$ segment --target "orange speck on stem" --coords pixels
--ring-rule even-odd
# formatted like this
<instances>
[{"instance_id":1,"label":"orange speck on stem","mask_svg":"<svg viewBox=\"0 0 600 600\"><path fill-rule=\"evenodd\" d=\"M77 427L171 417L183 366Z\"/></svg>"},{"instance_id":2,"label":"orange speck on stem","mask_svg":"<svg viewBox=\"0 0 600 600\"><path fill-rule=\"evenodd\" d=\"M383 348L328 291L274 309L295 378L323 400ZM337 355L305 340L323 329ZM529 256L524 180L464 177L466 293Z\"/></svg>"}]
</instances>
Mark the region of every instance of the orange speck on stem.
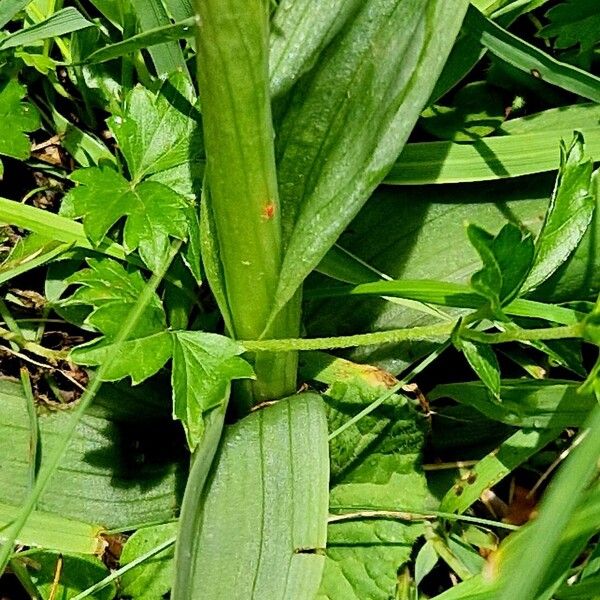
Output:
<instances>
[{"instance_id":1,"label":"orange speck on stem","mask_svg":"<svg viewBox=\"0 0 600 600\"><path fill-rule=\"evenodd\" d=\"M263 211L263 219L264 217L266 221L272 219L275 213L276 208L274 204L275 203L269 202L264 206Z\"/></svg>"}]
</instances>

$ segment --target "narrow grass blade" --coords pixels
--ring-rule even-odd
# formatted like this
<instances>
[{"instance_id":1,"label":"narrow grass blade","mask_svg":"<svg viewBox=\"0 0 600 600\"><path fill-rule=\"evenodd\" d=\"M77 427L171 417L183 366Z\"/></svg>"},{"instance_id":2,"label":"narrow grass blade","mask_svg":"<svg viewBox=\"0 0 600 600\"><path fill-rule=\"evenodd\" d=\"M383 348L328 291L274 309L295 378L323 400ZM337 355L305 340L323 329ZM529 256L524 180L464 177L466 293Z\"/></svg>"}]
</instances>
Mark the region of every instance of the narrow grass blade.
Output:
<instances>
[{"instance_id":1,"label":"narrow grass blade","mask_svg":"<svg viewBox=\"0 0 600 600\"><path fill-rule=\"evenodd\" d=\"M0 221L12 225L25 229L66 244L72 244L79 247L98 251L115 258L122 260L134 260L133 256L129 258L121 245L111 242L95 247L90 243L84 232L83 225L75 221L47 211L0 197Z\"/></svg>"},{"instance_id":2,"label":"narrow grass blade","mask_svg":"<svg viewBox=\"0 0 600 600\"><path fill-rule=\"evenodd\" d=\"M481 460L452 486L441 501L440 511L462 513L478 500L482 493L500 481L508 475L517 467L559 435L561 429L548 429L546 430L520 430L513 434L496 449Z\"/></svg>"},{"instance_id":3,"label":"narrow grass blade","mask_svg":"<svg viewBox=\"0 0 600 600\"><path fill-rule=\"evenodd\" d=\"M33 0L3 0L3 1L0 7L0 28L4 27L7 23L11 21L15 16L29 4Z\"/></svg>"},{"instance_id":4,"label":"narrow grass blade","mask_svg":"<svg viewBox=\"0 0 600 600\"><path fill-rule=\"evenodd\" d=\"M509 32L485 17L481 12L471 6L465 18L465 26L471 35L475 37L493 54L516 68L528 73L533 77L546 81L563 89L593 101L600 102L600 78L574 66L559 61Z\"/></svg>"},{"instance_id":5,"label":"narrow grass blade","mask_svg":"<svg viewBox=\"0 0 600 600\"><path fill-rule=\"evenodd\" d=\"M189 502L195 504L195 510L189 510L181 517L181 538L178 542L175 586L171 597L175 600L256 598L307 600L316 596L325 559L321 552L325 549L328 505L329 462L325 410L323 400L313 393L296 396L255 412L227 430L213 467L213 472L205 489L189 489Z\"/></svg>"},{"instance_id":6,"label":"narrow grass blade","mask_svg":"<svg viewBox=\"0 0 600 600\"><path fill-rule=\"evenodd\" d=\"M167 75L179 70L189 75L182 49L176 41L167 41L167 42L152 46L149 50L151 56L158 75ZM136 14L140 27L141 33L155 30L172 24L161 0L130 0Z\"/></svg>"},{"instance_id":7,"label":"narrow grass blade","mask_svg":"<svg viewBox=\"0 0 600 600\"><path fill-rule=\"evenodd\" d=\"M84 64L91 64L100 63L132 53L144 48L153 48L158 45L170 42L175 42L181 39L192 38L194 34L195 19L192 17L179 22L147 30L143 32L119 42L103 47L95 51L84 60Z\"/></svg>"},{"instance_id":8,"label":"narrow grass blade","mask_svg":"<svg viewBox=\"0 0 600 600\"><path fill-rule=\"evenodd\" d=\"M406 185L457 183L502 179L556 170L560 167L559 145L563 139L571 140L574 130L580 131L586 140L586 156L591 158L600 156L600 108L596 105L576 105L559 109L552 109L535 115L509 121L500 129L503 134L483 138L472 144L459 144L445 141L412 143L406 146L384 181L389 184Z\"/></svg>"},{"instance_id":9,"label":"narrow grass blade","mask_svg":"<svg viewBox=\"0 0 600 600\"><path fill-rule=\"evenodd\" d=\"M106 543L100 535L103 531L101 527L74 520L55 514L35 510L31 515L27 523L17 538L18 543L28 546L38 547L59 552L86 554L100 554L104 548ZM21 507L0 503L0 542L5 540L4 531L18 516Z\"/></svg>"},{"instance_id":10,"label":"narrow grass blade","mask_svg":"<svg viewBox=\"0 0 600 600\"><path fill-rule=\"evenodd\" d=\"M43 21L24 29L19 30L5 37L0 40L0 50L5 50L12 47L23 46L35 43L39 41L59 36L90 27L95 25L84 18L78 10L72 7L68 7L56 12Z\"/></svg>"}]
</instances>

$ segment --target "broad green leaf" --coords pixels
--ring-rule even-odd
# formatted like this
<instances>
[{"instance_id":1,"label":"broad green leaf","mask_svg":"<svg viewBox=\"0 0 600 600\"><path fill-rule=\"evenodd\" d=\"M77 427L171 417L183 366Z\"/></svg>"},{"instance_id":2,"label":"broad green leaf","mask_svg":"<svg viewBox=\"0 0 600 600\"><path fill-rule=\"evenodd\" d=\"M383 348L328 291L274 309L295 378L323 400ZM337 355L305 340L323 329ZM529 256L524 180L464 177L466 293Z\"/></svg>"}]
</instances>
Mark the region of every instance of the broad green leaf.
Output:
<instances>
[{"instance_id":1,"label":"broad green leaf","mask_svg":"<svg viewBox=\"0 0 600 600\"><path fill-rule=\"evenodd\" d=\"M402 396L393 396L369 415L360 420L331 441L332 488L330 494L330 505L332 512L350 513L365 510L424 510L431 501L420 465L422 447L424 439L424 422ZM386 600L395 595L398 569L409 560L414 542L424 531L423 525L406 523L384 518L371 520L358 518L354 521L331 523L328 530L327 560L318 598L330 600L361 600L365 598ZM381 394L381 381L373 385L352 376L336 381L326 396L329 430L335 430Z\"/></svg>"},{"instance_id":2,"label":"broad green leaf","mask_svg":"<svg viewBox=\"0 0 600 600\"><path fill-rule=\"evenodd\" d=\"M536 241L536 254L533 266L524 286L527 291L537 287L557 270L577 247L591 222L597 201L595 194L597 190L596 176L592 177L593 161L584 159L584 140L578 132L568 148L565 143L561 143L561 167L542 229Z\"/></svg>"},{"instance_id":3,"label":"broad green leaf","mask_svg":"<svg viewBox=\"0 0 600 600\"><path fill-rule=\"evenodd\" d=\"M101 554L106 543L100 536L103 530L101 527L72 519L56 514L39 511L34 511L18 538L18 543L23 545L42 548L59 552L85 554ZM0 503L0 541L2 541L2 530L18 516L19 507L4 503Z\"/></svg>"},{"instance_id":4,"label":"broad green leaf","mask_svg":"<svg viewBox=\"0 0 600 600\"><path fill-rule=\"evenodd\" d=\"M490 418L507 424L521 427L538 429L580 426L596 403L592 394L578 394L579 383L557 380L513 380L505 379L502 383L500 394L501 403L491 402L486 387L480 382L457 383L437 385L428 397L433 401L442 398L451 398L462 404L471 406Z\"/></svg>"},{"instance_id":5,"label":"broad green leaf","mask_svg":"<svg viewBox=\"0 0 600 600\"><path fill-rule=\"evenodd\" d=\"M470 144L458 144L451 142L420 142L407 144L385 179L386 184L409 185L435 183L459 183L509 178L536 173L557 170L560 165L560 157L557 150L563 137L570 138L574 130L582 131L586 140L587 157L600 155L600 108L596 103L551 109L540 113L506 121L498 132L506 135L494 135Z\"/></svg>"},{"instance_id":6,"label":"broad green leaf","mask_svg":"<svg viewBox=\"0 0 600 600\"><path fill-rule=\"evenodd\" d=\"M0 9L0 28L4 27L7 23L11 21L31 0L4 0Z\"/></svg>"},{"instance_id":7,"label":"broad green leaf","mask_svg":"<svg viewBox=\"0 0 600 600\"><path fill-rule=\"evenodd\" d=\"M34 131L40 127L40 119L38 113L32 105L22 101L26 94L26 89L14 79L0 81L0 154L23 160L28 158L30 154L30 143L27 133Z\"/></svg>"},{"instance_id":8,"label":"broad green leaf","mask_svg":"<svg viewBox=\"0 0 600 600\"><path fill-rule=\"evenodd\" d=\"M28 556L29 566L29 572L33 582L42 596L41 600L51 600L55 598L69 598L73 597L104 578L111 573L99 558L87 556L81 556L70 554L57 554L49 552L36 552ZM115 597L117 590L116 584L113 582L103 589L88 596L94 600L111 600ZM59 569L60 576L56 585L55 583L57 569Z\"/></svg>"},{"instance_id":9,"label":"broad green leaf","mask_svg":"<svg viewBox=\"0 0 600 600\"><path fill-rule=\"evenodd\" d=\"M283 0L278 3L276 11L271 20L270 53L269 65L272 97L276 98L288 92L303 74L312 67L323 51L343 26L353 17L360 5L359 0L336 0L320 5L316 11L312 0Z\"/></svg>"},{"instance_id":10,"label":"broad green leaf","mask_svg":"<svg viewBox=\"0 0 600 600\"><path fill-rule=\"evenodd\" d=\"M85 552L82 548L56 547L64 538L74 545L79 526L60 522L66 518L107 528L134 527L140 524L172 519L178 509L182 483L185 477L185 462L175 442L177 430L169 421L169 390L156 385L151 388L132 389L125 386L104 385L89 413L75 431L69 451L38 504L38 510L24 531L23 542L34 543L38 527L45 536L37 541L46 547L58 550ZM19 508L30 491L30 439L27 403L20 383L0 379L0 503ZM66 405L62 410L39 414L41 468L69 427L73 405ZM43 541L52 535L55 539L46 546Z\"/></svg>"},{"instance_id":11,"label":"broad green leaf","mask_svg":"<svg viewBox=\"0 0 600 600\"><path fill-rule=\"evenodd\" d=\"M547 39L555 38L555 48L563 49L578 45L581 52L590 51L600 40L600 14L595 0L566 0L555 6L547 12L546 17L551 22L538 32L539 36Z\"/></svg>"},{"instance_id":12,"label":"broad green leaf","mask_svg":"<svg viewBox=\"0 0 600 600\"><path fill-rule=\"evenodd\" d=\"M336 44L331 46L311 72L296 89L279 131L277 152L284 235L286 250L275 300L275 312L285 305L309 273L319 262L393 165L430 93L459 29L467 3L460 1L453 4L407 0L372 0L363 4L355 16L338 34Z\"/></svg>"},{"instance_id":13,"label":"broad green leaf","mask_svg":"<svg viewBox=\"0 0 600 600\"><path fill-rule=\"evenodd\" d=\"M476 8L470 7L465 18L465 26L470 34L481 42L491 53L512 66L527 73L532 77L538 78L595 102L600 102L600 78L588 72L555 59L551 56L519 38L485 17Z\"/></svg>"},{"instance_id":14,"label":"broad green leaf","mask_svg":"<svg viewBox=\"0 0 600 600\"><path fill-rule=\"evenodd\" d=\"M157 270L164 260L170 245L170 238L184 239L187 234L187 210L189 206L187 200L166 186L155 181L145 181L134 186L111 167L92 167L76 171L71 177L79 185L70 191L63 201L61 211L63 215L73 218L82 218L86 234L93 244L99 245L111 229L121 218L126 217L123 237L124 247L128 253L138 249L143 262L152 270Z\"/></svg>"},{"instance_id":15,"label":"broad green leaf","mask_svg":"<svg viewBox=\"0 0 600 600\"><path fill-rule=\"evenodd\" d=\"M174 566L173 561L174 551L172 547L163 551L125 573L120 579L122 593L134 600L160 600L171 589L174 572ZM120 566L124 566L176 535L177 529L177 522L163 524L139 529L127 539L120 557Z\"/></svg>"},{"instance_id":16,"label":"broad green leaf","mask_svg":"<svg viewBox=\"0 0 600 600\"><path fill-rule=\"evenodd\" d=\"M93 26L95 25L84 18L82 14L74 7L66 7L54 13L46 19L29 27L19 30L0 39L0 51L15 47L30 45L46 39L56 37Z\"/></svg>"},{"instance_id":17,"label":"broad green leaf","mask_svg":"<svg viewBox=\"0 0 600 600\"><path fill-rule=\"evenodd\" d=\"M109 259L88 259L88 267L76 273L67 281L80 286L75 292L61 303L64 307L89 306L91 310L85 322L101 333L102 337L77 347L71 351L71 358L79 364L92 365L102 364L110 354L118 351L120 359L114 361L113 365L106 374L105 380L117 380L131 375L133 383L138 383L156 373L172 355L172 341L167 331L166 318L162 304L157 294L153 295L152 300L129 337L118 348L113 344L127 316L145 287L146 283L139 271L128 272L121 264Z\"/></svg>"},{"instance_id":18,"label":"broad green leaf","mask_svg":"<svg viewBox=\"0 0 600 600\"><path fill-rule=\"evenodd\" d=\"M107 122L127 163L131 180L138 182L148 176L160 173L187 163L198 153L201 147L199 124L199 113L196 105L195 92L190 82L182 74L176 74L163 83L158 93L154 94L140 85L136 86L126 98L123 113L112 117Z\"/></svg>"},{"instance_id":19,"label":"broad green leaf","mask_svg":"<svg viewBox=\"0 0 600 600\"><path fill-rule=\"evenodd\" d=\"M505 110L504 103L500 95L496 92L485 82L473 82L464 87L454 96L452 106L450 107L435 104L427 108L421 115L420 125L438 138L461 142L470 141L475 141L492 133L499 128L505 117Z\"/></svg>"},{"instance_id":20,"label":"broad green leaf","mask_svg":"<svg viewBox=\"0 0 600 600\"><path fill-rule=\"evenodd\" d=\"M91 53L84 61L88 64L100 63L133 53L142 49L152 47L156 45L187 38L193 37L194 33L193 27L196 20L192 17L176 23L165 25L145 31L119 42L108 45L98 49Z\"/></svg>"},{"instance_id":21,"label":"broad green leaf","mask_svg":"<svg viewBox=\"0 0 600 600\"><path fill-rule=\"evenodd\" d=\"M540 450L560 434L560 429L548 429L546 430L520 430L513 434L462 476L457 481L446 494L442 500L439 511L462 513L478 500L484 491L491 488L529 458Z\"/></svg>"},{"instance_id":22,"label":"broad green leaf","mask_svg":"<svg viewBox=\"0 0 600 600\"><path fill-rule=\"evenodd\" d=\"M277 600L307 600L315 596L325 560L321 553L326 543L328 469L327 430L323 401L316 394L301 394L257 411L226 430L208 485L196 499L197 507L193 521L186 523L190 547L181 550L182 562L176 566L177 576L172 596L174 600L202 598L206 600L227 598L238 599L250 597Z\"/></svg>"},{"instance_id":23,"label":"broad green leaf","mask_svg":"<svg viewBox=\"0 0 600 600\"><path fill-rule=\"evenodd\" d=\"M245 352L244 348L230 339L219 335L197 331L173 332L173 360L172 377L173 399L173 417L182 421L186 434L189 447L193 452L204 433L204 417L206 413L226 404L229 397L231 382L236 379L245 378L254 378L252 366L238 355Z\"/></svg>"},{"instance_id":24,"label":"broad green leaf","mask_svg":"<svg viewBox=\"0 0 600 600\"><path fill-rule=\"evenodd\" d=\"M461 338L457 334L454 344L464 355L469 364L477 375L488 389L491 394L493 399L499 400L501 380L500 379L500 367L495 353L490 345L480 344Z\"/></svg>"},{"instance_id":25,"label":"broad green leaf","mask_svg":"<svg viewBox=\"0 0 600 600\"><path fill-rule=\"evenodd\" d=\"M471 286L484 297L488 299L494 312L499 314L501 307L515 298L523 285L532 265L534 257L534 244L532 236L528 233L524 234L517 226L510 223L504 226L497 235L493 236L481 228L470 224L467 230L469 239L482 259L483 268L471 276Z\"/></svg>"}]
</instances>

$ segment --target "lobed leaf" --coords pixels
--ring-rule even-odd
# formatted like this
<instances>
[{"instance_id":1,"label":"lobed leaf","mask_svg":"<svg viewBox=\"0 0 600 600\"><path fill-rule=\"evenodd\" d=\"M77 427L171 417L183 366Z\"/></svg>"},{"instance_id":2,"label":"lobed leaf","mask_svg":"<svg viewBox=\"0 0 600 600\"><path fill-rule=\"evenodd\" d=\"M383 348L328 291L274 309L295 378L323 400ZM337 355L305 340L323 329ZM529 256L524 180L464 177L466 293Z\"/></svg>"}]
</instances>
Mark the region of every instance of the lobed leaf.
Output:
<instances>
[{"instance_id":1,"label":"lobed leaf","mask_svg":"<svg viewBox=\"0 0 600 600\"><path fill-rule=\"evenodd\" d=\"M214 334L197 331L173 332L173 358L172 377L173 399L173 417L182 421L190 448L193 452L204 433L204 417L206 413L226 404L229 397L231 382L236 379L245 378L255 378L251 365L239 356L246 350L231 339Z\"/></svg>"},{"instance_id":2,"label":"lobed leaf","mask_svg":"<svg viewBox=\"0 0 600 600\"><path fill-rule=\"evenodd\" d=\"M34 131L40 127L40 118L36 109L30 104L22 101L26 94L25 86L20 85L16 79L0 80L0 154L23 160L28 158L30 154L30 142L27 133Z\"/></svg>"}]
</instances>

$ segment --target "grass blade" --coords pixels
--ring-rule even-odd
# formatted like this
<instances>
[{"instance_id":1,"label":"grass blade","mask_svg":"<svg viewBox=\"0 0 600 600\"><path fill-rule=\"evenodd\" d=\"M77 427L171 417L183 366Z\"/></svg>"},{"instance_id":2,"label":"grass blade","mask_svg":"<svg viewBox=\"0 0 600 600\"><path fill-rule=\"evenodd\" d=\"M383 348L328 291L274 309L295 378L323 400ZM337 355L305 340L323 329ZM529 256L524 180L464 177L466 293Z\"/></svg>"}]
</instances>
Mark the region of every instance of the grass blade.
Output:
<instances>
[{"instance_id":1,"label":"grass blade","mask_svg":"<svg viewBox=\"0 0 600 600\"><path fill-rule=\"evenodd\" d=\"M158 76L167 75L179 70L189 75L182 49L177 41L167 41L167 42L151 46L149 50L151 56ZM151 31L171 25L171 21L161 0L131 0L131 3L136 13L139 22L141 33Z\"/></svg>"},{"instance_id":2,"label":"grass blade","mask_svg":"<svg viewBox=\"0 0 600 600\"><path fill-rule=\"evenodd\" d=\"M600 78L574 66L559 61L509 32L486 17L471 5L465 18L465 25L471 35L477 38L491 53L516 68L528 73L533 77L546 81L563 89L598 103L600 103Z\"/></svg>"},{"instance_id":3,"label":"grass blade","mask_svg":"<svg viewBox=\"0 0 600 600\"><path fill-rule=\"evenodd\" d=\"M90 27L95 25L84 18L78 10L72 7L67 7L53 14L43 21L29 27L17 31L5 37L0 40L0 50L5 50L13 47L29 45L45 39L52 38Z\"/></svg>"},{"instance_id":4,"label":"grass blade","mask_svg":"<svg viewBox=\"0 0 600 600\"><path fill-rule=\"evenodd\" d=\"M86 58L83 62L86 64L91 64L100 63L129 54L144 48L153 48L158 45L170 42L175 42L181 39L193 37L194 31L195 19L192 17L179 22L146 30L136 35L119 42L103 47L95 51Z\"/></svg>"}]
</instances>

